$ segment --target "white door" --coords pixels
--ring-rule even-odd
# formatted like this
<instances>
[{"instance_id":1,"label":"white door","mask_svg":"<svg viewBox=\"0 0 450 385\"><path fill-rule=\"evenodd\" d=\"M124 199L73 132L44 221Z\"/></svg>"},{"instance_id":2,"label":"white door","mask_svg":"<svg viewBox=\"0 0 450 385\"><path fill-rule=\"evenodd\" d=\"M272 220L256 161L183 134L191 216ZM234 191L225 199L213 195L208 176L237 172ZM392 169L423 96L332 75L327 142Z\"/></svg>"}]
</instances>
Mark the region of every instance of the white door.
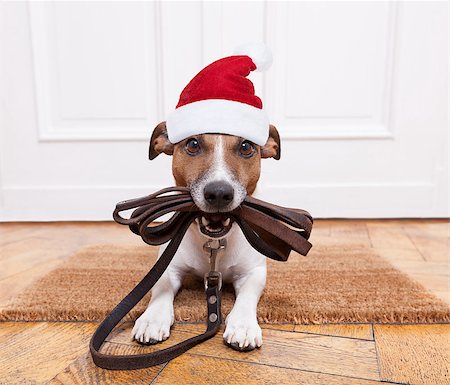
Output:
<instances>
[{"instance_id":1,"label":"white door","mask_svg":"<svg viewBox=\"0 0 450 385\"><path fill-rule=\"evenodd\" d=\"M266 74L253 74L252 78L272 121L282 135L282 160L265 160L258 195L271 202L308 209L316 217L431 217L448 216L448 2L272 2L0 2L0 219L5 220L109 220L116 201L147 194L172 183L169 157L162 156L151 162L147 160L148 140L153 128L175 107L179 93L193 75L213 60L231 54L234 46L247 41L266 41L274 53L274 64Z\"/></svg>"}]
</instances>

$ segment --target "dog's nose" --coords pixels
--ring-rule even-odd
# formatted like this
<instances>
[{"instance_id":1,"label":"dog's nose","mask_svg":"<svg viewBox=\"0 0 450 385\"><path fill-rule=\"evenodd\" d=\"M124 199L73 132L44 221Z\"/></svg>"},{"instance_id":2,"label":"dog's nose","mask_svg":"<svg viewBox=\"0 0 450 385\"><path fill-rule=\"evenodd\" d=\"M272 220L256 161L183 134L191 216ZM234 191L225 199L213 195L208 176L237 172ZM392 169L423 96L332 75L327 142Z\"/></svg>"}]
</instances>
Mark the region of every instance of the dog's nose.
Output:
<instances>
[{"instance_id":1,"label":"dog's nose","mask_svg":"<svg viewBox=\"0 0 450 385\"><path fill-rule=\"evenodd\" d=\"M216 182L211 182L206 185L204 189L204 198L213 206L218 208L218 209L222 208L226 206L232 202L234 196L234 192L233 188L229 183L221 181L214 181Z\"/></svg>"}]
</instances>

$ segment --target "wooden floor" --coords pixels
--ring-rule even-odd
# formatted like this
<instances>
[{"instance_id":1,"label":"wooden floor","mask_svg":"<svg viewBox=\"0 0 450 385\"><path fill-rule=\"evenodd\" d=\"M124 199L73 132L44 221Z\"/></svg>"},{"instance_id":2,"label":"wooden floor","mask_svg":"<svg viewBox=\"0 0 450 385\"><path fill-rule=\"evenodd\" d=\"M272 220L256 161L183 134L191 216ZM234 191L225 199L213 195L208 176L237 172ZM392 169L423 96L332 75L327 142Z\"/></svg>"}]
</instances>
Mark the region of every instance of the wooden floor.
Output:
<instances>
[{"instance_id":1,"label":"wooden floor","mask_svg":"<svg viewBox=\"0 0 450 385\"><path fill-rule=\"evenodd\" d=\"M450 385L450 325L374 325L370 324L314 325L263 325L264 344L261 349L247 353L236 352L223 345L221 334L167 364L149 369L127 372L102 370L95 367L87 351L88 342L97 324L89 322L0 322L0 384L267 384L332 384L363 385L382 383ZM416 279L436 295L449 303L449 222L444 220L322 220L316 222L312 238L313 244L361 244L375 249L397 267ZM105 243L140 244L140 240L121 226L110 223L0 223L0 306L35 280L59 264L69 255L84 245ZM147 350L130 340L130 324L124 323L110 337L104 348L110 353L125 354ZM204 330L202 324L184 324L174 326L171 338L163 344L170 344Z\"/></svg>"}]
</instances>

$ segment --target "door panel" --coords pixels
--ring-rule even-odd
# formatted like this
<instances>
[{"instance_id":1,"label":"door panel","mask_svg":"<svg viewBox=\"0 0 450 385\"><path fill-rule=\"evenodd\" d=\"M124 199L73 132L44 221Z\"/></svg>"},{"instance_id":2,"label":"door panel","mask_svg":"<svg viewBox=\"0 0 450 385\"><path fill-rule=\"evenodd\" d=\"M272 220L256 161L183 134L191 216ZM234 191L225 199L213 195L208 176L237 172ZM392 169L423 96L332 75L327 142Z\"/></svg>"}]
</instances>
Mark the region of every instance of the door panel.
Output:
<instances>
[{"instance_id":1,"label":"door panel","mask_svg":"<svg viewBox=\"0 0 450 385\"><path fill-rule=\"evenodd\" d=\"M170 158L162 156L151 162L147 160L148 142L153 128L175 107L180 92L194 74L213 60L231 54L235 46L246 41L266 41L274 53L274 64L267 73L253 73L251 77L269 115L282 136L282 157L280 161L264 160L257 195L274 203L307 208L317 217L448 217L448 2L90 2L4 3L0 4L0 219L5 220L109 220L116 201L146 194L172 184Z\"/></svg>"}]
</instances>

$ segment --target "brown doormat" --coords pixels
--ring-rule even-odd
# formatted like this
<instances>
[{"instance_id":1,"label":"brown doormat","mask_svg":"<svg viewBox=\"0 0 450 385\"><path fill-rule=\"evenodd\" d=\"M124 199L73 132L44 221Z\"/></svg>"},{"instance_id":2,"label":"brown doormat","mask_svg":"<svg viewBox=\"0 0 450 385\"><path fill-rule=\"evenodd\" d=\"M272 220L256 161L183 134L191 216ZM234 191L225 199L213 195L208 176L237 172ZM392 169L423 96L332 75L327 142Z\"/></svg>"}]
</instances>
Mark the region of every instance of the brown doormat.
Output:
<instances>
[{"instance_id":1,"label":"brown doormat","mask_svg":"<svg viewBox=\"0 0 450 385\"><path fill-rule=\"evenodd\" d=\"M448 306L369 249L358 247L314 247L307 258L293 253L286 263L268 260L267 285L258 307L259 322L304 324L309 323L364 322L390 323L445 322L450 321L450 310ZM147 272L155 260L157 248L146 246L119 246L103 245L85 248L71 257L60 267L52 271L27 289L0 310L0 320L101 320ZM192 278L186 281L175 301L175 317L177 321L204 321L206 315L204 294L202 290L202 283ZM225 286L223 298L223 314L228 314L234 301L233 288ZM148 295L131 313L131 318L136 318L145 308L149 299Z\"/></svg>"}]
</instances>

